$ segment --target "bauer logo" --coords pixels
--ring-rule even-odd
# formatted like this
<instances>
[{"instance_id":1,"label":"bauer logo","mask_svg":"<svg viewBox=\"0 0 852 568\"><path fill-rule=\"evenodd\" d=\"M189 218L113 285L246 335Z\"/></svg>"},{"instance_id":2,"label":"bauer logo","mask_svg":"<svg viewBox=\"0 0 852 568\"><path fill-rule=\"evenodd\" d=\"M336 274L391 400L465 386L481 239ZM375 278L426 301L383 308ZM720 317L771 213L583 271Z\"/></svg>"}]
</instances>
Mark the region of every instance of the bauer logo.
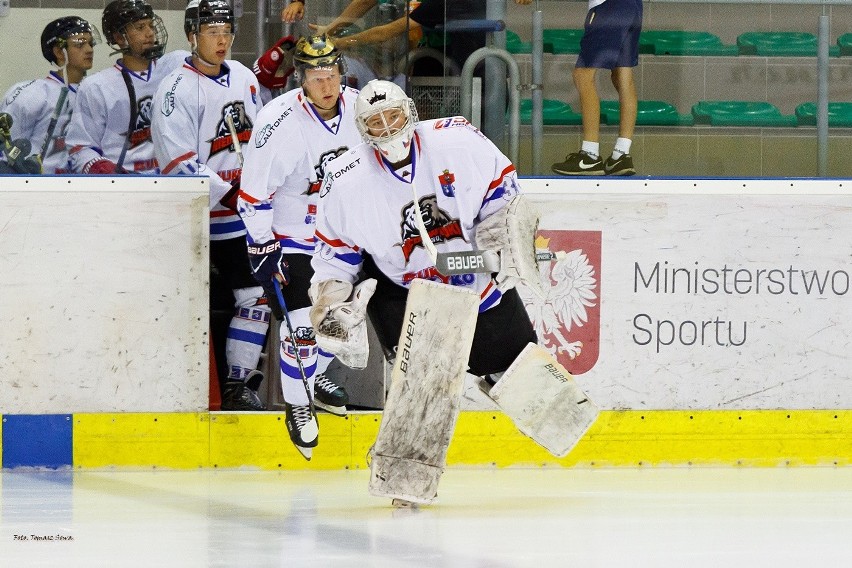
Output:
<instances>
[{"instance_id":1,"label":"bauer logo","mask_svg":"<svg viewBox=\"0 0 852 568\"><path fill-rule=\"evenodd\" d=\"M558 258L539 262L539 271L544 297L539 297L525 286L518 287L536 330L540 345L554 355L562 366L575 375L587 372L596 364L599 355L601 287L601 231L562 231L541 230L536 239L536 248L540 258L548 258L548 252L556 254Z\"/></svg>"}]
</instances>

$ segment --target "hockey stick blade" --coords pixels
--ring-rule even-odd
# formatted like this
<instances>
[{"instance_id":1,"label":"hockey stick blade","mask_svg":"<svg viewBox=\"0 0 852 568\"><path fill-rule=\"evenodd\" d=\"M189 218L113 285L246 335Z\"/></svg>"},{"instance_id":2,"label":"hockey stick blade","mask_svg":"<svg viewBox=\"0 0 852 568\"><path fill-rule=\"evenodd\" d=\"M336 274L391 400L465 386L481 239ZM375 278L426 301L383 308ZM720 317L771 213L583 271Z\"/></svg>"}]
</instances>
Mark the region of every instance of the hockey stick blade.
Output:
<instances>
[{"instance_id":1,"label":"hockey stick blade","mask_svg":"<svg viewBox=\"0 0 852 568\"><path fill-rule=\"evenodd\" d=\"M457 275L475 273L490 273L499 272L500 268L500 259L497 251L491 250L475 250L471 251L445 252L437 253L435 265L438 271L445 276Z\"/></svg>"}]
</instances>

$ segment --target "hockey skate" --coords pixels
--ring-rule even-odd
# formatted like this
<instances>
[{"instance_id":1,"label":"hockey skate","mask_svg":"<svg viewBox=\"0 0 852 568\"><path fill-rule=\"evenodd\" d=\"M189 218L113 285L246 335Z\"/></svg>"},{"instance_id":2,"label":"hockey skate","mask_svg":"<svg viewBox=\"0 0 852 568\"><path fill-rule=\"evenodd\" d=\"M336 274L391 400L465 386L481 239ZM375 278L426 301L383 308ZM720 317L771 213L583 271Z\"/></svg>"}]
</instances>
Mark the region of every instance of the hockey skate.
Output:
<instances>
[{"instance_id":1,"label":"hockey skate","mask_svg":"<svg viewBox=\"0 0 852 568\"><path fill-rule=\"evenodd\" d=\"M244 381L229 381L224 384L220 409L224 411L263 411L268 409L266 407L259 398L257 391L264 377L259 371L253 370Z\"/></svg>"},{"instance_id":2,"label":"hockey skate","mask_svg":"<svg viewBox=\"0 0 852 568\"><path fill-rule=\"evenodd\" d=\"M310 405L292 405L285 402L285 420L290 438L298 451L310 462L312 455L312 449L318 445L318 424L315 412L312 413Z\"/></svg>"},{"instance_id":3,"label":"hockey skate","mask_svg":"<svg viewBox=\"0 0 852 568\"><path fill-rule=\"evenodd\" d=\"M314 401L315 406L337 416L345 416L347 412L346 405L348 402L348 395L344 388L338 385L323 374L319 374L315 376Z\"/></svg>"}]
</instances>

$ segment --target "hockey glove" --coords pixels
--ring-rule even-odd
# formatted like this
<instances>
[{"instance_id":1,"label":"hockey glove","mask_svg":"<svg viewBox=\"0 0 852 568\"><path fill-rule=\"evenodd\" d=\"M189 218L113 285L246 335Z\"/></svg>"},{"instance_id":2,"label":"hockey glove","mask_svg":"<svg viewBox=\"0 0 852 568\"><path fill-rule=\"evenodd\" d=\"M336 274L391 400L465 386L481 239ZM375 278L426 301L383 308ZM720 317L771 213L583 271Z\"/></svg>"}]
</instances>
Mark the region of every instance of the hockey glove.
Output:
<instances>
[{"instance_id":1,"label":"hockey glove","mask_svg":"<svg viewBox=\"0 0 852 568\"><path fill-rule=\"evenodd\" d=\"M293 71L292 58L296 43L296 39L292 36L284 36L280 40L256 60L253 70L260 84L270 89L279 89L285 87L289 76ZM278 73L280 68L283 74Z\"/></svg>"},{"instance_id":2,"label":"hockey glove","mask_svg":"<svg viewBox=\"0 0 852 568\"><path fill-rule=\"evenodd\" d=\"M495 278L500 290L505 291L516 286L522 280L535 294L542 295L541 282L536 261L535 238L539 220L539 213L531 203L522 195L516 195L509 204L481 222L476 228L476 242L478 248L500 250L500 270Z\"/></svg>"},{"instance_id":3,"label":"hockey glove","mask_svg":"<svg viewBox=\"0 0 852 568\"><path fill-rule=\"evenodd\" d=\"M83 167L82 173L86 174L101 175L107 175L122 174L127 172L123 168L119 168L114 162L105 158L101 158L90 162Z\"/></svg>"},{"instance_id":4,"label":"hockey glove","mask_svg":"<svg viewBox=\"0 0 852 568\"><path fill-rule=\"evenodd\" d=\"M366 322L366 310L369 300L375 291L376 279L368 279L356 286L350 297L351 284L338 280L326 280L312 285L309 294L314 302L309 315L315 334L317 345L321 348L332 353L345 365L356 370L367 367L369 355Z\"/></svg>"},{"instance_id":5,"label":"hockey glove","mask_svg":"<svg viewBox=\"0 0 852 568\"><path fill-rule=\"evenodd\" d=\"M289 280L288 266L287 262L283 259L280 241L273 239L265 243L259 244L254 243L248 245L248 255L254 277L262 286L265 285L274 279L283 284L287 284Z\"/></svg>"}]
</instances>

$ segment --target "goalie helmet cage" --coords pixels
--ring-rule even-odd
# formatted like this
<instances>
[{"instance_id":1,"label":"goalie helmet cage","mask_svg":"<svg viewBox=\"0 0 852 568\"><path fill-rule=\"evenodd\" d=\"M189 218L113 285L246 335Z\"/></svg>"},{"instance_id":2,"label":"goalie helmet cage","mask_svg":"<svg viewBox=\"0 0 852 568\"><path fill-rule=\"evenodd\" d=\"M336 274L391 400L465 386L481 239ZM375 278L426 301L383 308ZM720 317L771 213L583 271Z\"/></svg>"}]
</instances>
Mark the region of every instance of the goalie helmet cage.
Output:
<instances>
[{"instance_id":1,"label":"goalie helmet cage","mask_svg":"<svg viewBox=\"0 0 852 568\"><path fill-rule=\"evenodd\" d=\"M454 76L446 77L409 77L409 94L415 104L420 120L424 120L461 115L461 78ZM480 129L482 112L481 105L481 78L474 76L472 86L472 117L467 117L474 126Z\"/></svg>"}]
</instances>

